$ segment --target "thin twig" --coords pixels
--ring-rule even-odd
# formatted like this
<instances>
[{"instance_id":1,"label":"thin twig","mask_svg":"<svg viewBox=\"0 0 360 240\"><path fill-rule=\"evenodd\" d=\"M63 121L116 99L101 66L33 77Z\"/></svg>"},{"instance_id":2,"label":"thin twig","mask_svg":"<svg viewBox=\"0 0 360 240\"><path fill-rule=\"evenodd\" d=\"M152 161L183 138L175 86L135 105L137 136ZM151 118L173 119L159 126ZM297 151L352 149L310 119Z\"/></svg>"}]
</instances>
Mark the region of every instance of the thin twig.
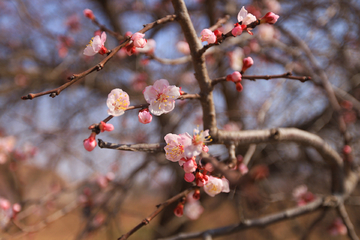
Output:
<instances>
[{"instance_id":1,"label":"thin twig","mask_svg":"<svg viewBox=\"0 0 360 240\"><path fill-rule=\"evenodd\" d=\"M292 72L288 72L283 74L277 75L242 75L242 79L245 80L255 81L258 80L267 80L279 78L284 78L294 80L298 80L302 82L305 82L312 79L311 78L310 76L292 76ZM214 86L219 83L222 82L226 81L226 77L221 77L212 80L212 86Z\"/></svg>"},{"instance_id":2,"label":"thin twig","mask_svg":"<svg viewBox=\"0 0 360 240\"><path fill-rule=\"evenodd\" d=\"M345 207L343 203L342 203L337 207L337 211L340 216L342 219L344 223L347 228L348 232L347 232L349 237L353 240L359 240L359 237L358 237L354 228L354 226L351 221L349 217Z\"/></svg>"},{"instance_id":3,"label":"thin twig","mask_svg":"<svg viewBox=\"0 0 360 240\"><path fill-rule=\"evenodd\" d=\"M302 240L306 240L309 236L311 232L316 226L317 224L321 222L321 220L326 216L326 212L327 213L329 208L324 208L320 215L315 219L309 227L307 227L307 228L301 239Z\"/></svg>"},{"instance_id":4,"label":"thin twig","mask_svg":"<svg viewBox=\"0 0 360 240\"><path fill-rule=\"evenodd\" d=\"M116 149L117 150L129 151L152 152L164 152L164 148L166 145L165 143L145 144L147 143L141 144L116 144L108 142L104 142L102 139L98 139L98 144L100 148Z\"/></svg>"},{"instance_id":5,"label":"thin twig","mask_svg":"<svg viewBox=\"0 0 360 240\"><path fill-rule=\"evenodd\" d=\"M144 226L148 225L153 218L154 218L166 207L172 203L187 195L193 188L190 188L180 193L164 202L156 206L157 208L154 212L150 214L147 218L143 219L141 223L140 223L132 229L127 233L119 238L117 239L120 240L124 240L126 239L134 233Z\"/></svg>"},{"instance_id":6,"label":"thin twig","mask_svg":"<svg viewBox=\"0 0 360 240\"><path fill-rule=\"evenodd\" d=\"M57 88L50 90L34 94L35 93L30 93L27 95L21 97L21 99L25 100L30 99L34 99L34 98L49 94L53 98L60 94L63 90L75 83L89 74L95 71L100 71L109 60L123 47L130 41L130 38L127 38L126 40L116 47L114 49L110 50L108 56L99 63L83 72L78 74L73 74L73 76L69 78L70 81ZM160 24L163 24L169 22L174 21L176 17L175 15L169 15L165 17L151 23L144 25L144 28L139 31L140 33L144 33L154 27Z\"/></svg>"}]
</instances>

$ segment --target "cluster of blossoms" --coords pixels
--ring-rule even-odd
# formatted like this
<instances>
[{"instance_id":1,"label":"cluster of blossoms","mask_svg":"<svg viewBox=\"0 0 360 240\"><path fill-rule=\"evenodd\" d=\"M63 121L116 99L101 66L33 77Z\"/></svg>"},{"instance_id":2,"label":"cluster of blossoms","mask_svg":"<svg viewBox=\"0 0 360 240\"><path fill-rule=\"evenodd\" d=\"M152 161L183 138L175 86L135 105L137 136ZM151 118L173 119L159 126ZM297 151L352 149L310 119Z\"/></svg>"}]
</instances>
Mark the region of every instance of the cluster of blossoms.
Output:
<instances>
[{"instance_id":1,"label":"cluster of blossoms","mask_svg":"<svg viewBox=\"0 0 360 240\"><path fill-rule=\"evenodd\" d=\"M132 40L125 46L125 49L128 55L130 56L138 51L136 50L139 49L143 48L147 45L147 41L145 38L144 40L145 34L137 32L133 34L132 34L130 39ZM153 51L155 47L155 41L151 41L151 45L153 46L149 46L147 47ZM150 51L146 49L145 51ZM127 33L130 34L132 33Z\"/></svg>"},{"instance_id":2,"label":"cluster of blossoms","mask_svg":"<svg viewBox=\"0 0 360 240\"><path fill-rule=\"evenodd\" d=\"M18 212L19 213L21 210L21 205L18 203L11 205L10 201L4 198L0 197L0 229L4 229L7 225L9 223L10 219L15 219Z\"/></svg>"},{"instance_id":3,"label":"cluster of blossoms","mask_svg":"<svg viewBox=\"0 0 360 240\"><path fill-rule=\"evenodd\" d=\"M238 22L233 26L235 27L231 30L231 34L235 37L241 35L244 30L246 30L249 34L253 35L252 31L251 33L252 27L248 26L252 24L252 23L256 23L256 25L263 24L263 23L274 24L278 19L280 17L272 12L269 12L263 17L258 20L253 14L249 13L248 12L244 7L242 7L238 14L237 18ZM201 41L204 42L206 41L209 44L217 43L223 39L223 34L220 30L216 30L213 32L209 29L203 29L201 33Z\"/></svg>"},{"instance_id":4,"label":"cluster of blossoms","mask_svg":"<svg viewBox=\"0 0 360 240\"><path fill-rule=\"evenodd\" d=\"M196 157L200 155L202 151L208 152L208 147L204 144L210 142L209 130L201 131L195 129L192 136L188 133L180 134L179 135L170 133L165 136L165 140L167 144L165 147L166 157L170 161L179 163L185 173L184 179L188 182L194 182L199 187L204 187L205 192L212 197L221 192L229 192L229 183L227 179L215 177L207 174L213 171L212 165L208 163L204 166L201 166L200 162L196 163Z\"/></svg>"},{"instance_id":5,"label":"cluster of blossoms","mask_svg":"<svg viewBox=\"0 0 360 240\"><path fill-rule=\"evenodd\" d=\"M87 56L92 56L98 53L102 55L106 54L109 52L104 45L106 40L106 34L104 31L101 35L99 34L92 38L87 46L84 50L83 54ZM133 54L139 49L145 48L147 44L147 40L144 38L145 34L138 32L137 32L133 34L129 33L127 33L124 35L130 37L130 41L124 48L129 56ZM85 9L83 12L85 16L86 17L92 20L96 19L93 13L90 9ZM142 50L142 52L150 52L154 51L155 47L155 42L153 39L147 49Z\"/></svg>"}]
</instances>

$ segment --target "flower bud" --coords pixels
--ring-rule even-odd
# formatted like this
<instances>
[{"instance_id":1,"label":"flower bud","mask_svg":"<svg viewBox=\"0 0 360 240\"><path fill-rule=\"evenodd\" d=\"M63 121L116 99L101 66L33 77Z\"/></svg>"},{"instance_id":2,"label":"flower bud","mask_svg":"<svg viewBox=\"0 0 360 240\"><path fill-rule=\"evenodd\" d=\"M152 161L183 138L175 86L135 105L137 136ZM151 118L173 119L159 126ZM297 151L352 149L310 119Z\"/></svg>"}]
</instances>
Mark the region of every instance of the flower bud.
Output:
<instances>
[{"instance_id":1,"label":"flower bud","mask_svg":"<svg viewBox=\"0 0 360 240\"><path fill-rule=\"evenodd\" d=\"M139 122L144 123L142 124L147 124L151 122L152 121L152 117L151 113L150 113L148 108L140 110L138 116Z\"/></svg>"},{"instance_id":2,"label":"flower bud","mask_svg":"<svg viewBox=\"0 0 360 240\"><path fill-rule=\"evenodd\" d=\"M184 205L181 203L180 202L174 210L174 214L178 217L181 217L183 214Z\"/></svg>"},{"instance_id":3,"label":"flower bud","mask_svg":"<svg viewBox=\"0 0 360 240\"><path fill-rule=\"evenodd\" d=\"M200 198L200 190L199 189L195 189L194 194L193 192L193 197L195 200L199 200Z\"/></svg>"},{"instance_id":4,"label":"flower bud","mask_svg":"<svg viewBox=\"0 0 360 240\"><path fill-rule=\"evenodd\" d=\"M241 83L239 82L237 82L236 85L236 89L239 93L240 92L243 90L243 87Z\"/></svg>"},{"instance_id":5,"label":"flower bud","mask_svg":"<svg viewBox=\"0 0 360 240\"><path fill-rule=\"evenodd\" d=\"M112 131L114 130L114 126L111 124L106 123L102 121L100 123L99 129L100 127L101 132L108 131Z\"/></svg>"},{"instance_id":6,"label":"flower bud","mask_svg":"<svg viewBox=\"0 0 360 240\"><path fill-rule=\"evenodd\" d=\"M243 66L241 72L244 72L254 64L254 62L252 58L250 57L246 57L248 58L244 58L243 61Z\"/></svg>"},{"instance_id":7,"label":"flower bud","mask_svg":"<svg viewBox=\"0 0 360 240\"><path fill-rule=\"evenodd\" d=\"M260 22L263 23L267 23L272 24L276 23L279 17L279 16L272 12L268 12L263 18L262 17Z\"/></svg>"},{"instance_id":8,"label":"flower bud","mask_svg":"<svg viewBox=\"0 0 360 240\"><path fill-rule=\"evenodd\" d=\"M228 81L232 81L236 83L236 82L240 82L242 79L242 74L241 76L240 72L236 71L231 74L227 75L226 80Z\"/></svg>"},{"instance_id":9,"label":"flower bud","mask_svg":"<svg viewBox=\"0 0 360 240\"><path fill-rule=\"evenodd\" d=\"M93 132L87 140L86 138L83 142L84 147L87 151L91 151L96 147L97 143L95 138L96 134L96 133Z\"/></svg>"},{"instance_id":10,"label":"flower bud","mask_svg":"<svg viewBox=\"0 0 360 240\"><path fill-rule=\"evenodd\" d=\"M193 182L195 179L195 177L193 173L185 173L184 178L185 181L188 182Z\"/></svg>"},{"instance_id":11,"label":"flower bud","mask_svg":"<svg viewBox=\"0 0 360 240\"><path fill-rule=\"evenodd\" d=\"M85 16L86 17L92 20L96 18L95 17L92 11L93 10L87 9L86 8L83 12L83 13Z\"/></svg>"},{"instance_id":12,"label":"flower bud","mask_svg":"<svg viewBox=\"0 0 360 240\"><path fill-rule=\"evenodd\" d=\"M236 23L234 28L233 28L231 32L233 36L236 36L234 37L241 35L243 30L246 28L246 25L241 25L238 23Z\"/></svg>"}]
</instances>

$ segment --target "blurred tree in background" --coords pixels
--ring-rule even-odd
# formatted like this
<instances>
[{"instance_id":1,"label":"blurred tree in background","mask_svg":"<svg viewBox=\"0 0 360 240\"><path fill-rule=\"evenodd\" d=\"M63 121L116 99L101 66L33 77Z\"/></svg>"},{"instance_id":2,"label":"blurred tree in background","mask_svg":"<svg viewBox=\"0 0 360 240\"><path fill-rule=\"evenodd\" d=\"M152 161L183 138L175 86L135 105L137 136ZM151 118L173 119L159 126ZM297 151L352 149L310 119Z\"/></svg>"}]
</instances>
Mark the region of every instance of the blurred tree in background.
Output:
<instances>
[{"instance_id":1,"label":"blurred tree in background","mask_svg":"<svg viewBox=\"0 0 360 240\"><path fill-rule=\"evenodd\" d=\"M143 221L143 227L129 239L213 239L358 239L360 220L358 177L360 93L360 5L359 1L329 0L310 1L262 0L245 1L197 0L185 1L188 15L180 0L111 0L75 1L5 0L0 2L0 169L0 239L117 239ZM184 172L178 165L167 160L163 151L165 134L192 133L197 126L201 129L209 129L213 140L209 146L209 154L202 153L204 162L211 162L216 176L226 175L230 182L230 192L211 197L201 190L200 202L191 199L191 192L185 203L184 216L176 217L173 211L194 186L184 180ZM116 130L99 134L100 146L89 152L84 149L83 140L89 137L89 126L98 123L107 117L106 99L112 89L119 88L128 93L132 106L146 103L142 90L159 79L166 79L186 93L171 113L153 117L152 122L146 125L138 122L138 109L126 111L124 115L110 119ZM106 48L110 50L127 41L127 36L160 19L167 19L146 29L147 44L156 42L155 51L137 52L129 56L123 47L100 69L98 65L107 55L84 56L83 52L90 39L104 30L107 34ZM227 37L221 44L214 44L204 52L199 49L201 31L206 28L217 29L226 34L233 29L242 6L259 19L271 11L281 16L275 24L262 24L253 28L253 36L244 31L239 37ZM24 101L20 97L57 88L90 68L97 69L51 98L47 95ZM238 92L234 83L225 81L226 76L242 69L243 59L250 56L255 62L243 75L243 90ZM91 9L96 18L91 20L83 15L84 9ZM189 15L198 38L189 29ZM136 150L140 143L155 144ZM161 210L154 220L150 214L157 209Z\"/></svg>"}]
</instances>

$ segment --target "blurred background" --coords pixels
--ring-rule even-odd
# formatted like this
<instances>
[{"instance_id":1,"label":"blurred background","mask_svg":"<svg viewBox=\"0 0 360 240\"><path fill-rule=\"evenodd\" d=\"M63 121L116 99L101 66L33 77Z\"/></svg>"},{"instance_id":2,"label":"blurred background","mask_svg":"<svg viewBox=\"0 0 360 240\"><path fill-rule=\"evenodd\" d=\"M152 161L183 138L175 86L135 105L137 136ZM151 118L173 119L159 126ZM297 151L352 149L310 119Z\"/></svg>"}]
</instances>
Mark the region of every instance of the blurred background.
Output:
<instances>
[{"instance_id":1,"label":"blurred background","mask_svg":"<svg viewBox=\"0 0 360 240\"><path fill-rule=\"evenodd\" d=\"M105 56L86 57L82 51L99 28L83 15L83 9L90 8L100 23L122 35L142 29L143 25L174 13L171 1L81 0L46 1L42 0L1 0L0 5L0 204L0 239L116 239L129 230L152 212L158 204L192 185L183 180L183 172L177 165L166 160L163 153L148 154L96 148L90 153L83 148L83 140L89 137L89 126L107 117L106 98L111 89L120 88L129 93L131 105L146 103L141 91L160 77L190 93L199 93L191 61L184 56L189 54L180 26L175 22L160 25L146 33L146 38L155 40L156 46L153 54L137 53L129 57L122 49L101 71L92 73L54 98L46 96L24 101L21 96L55 88L67 82L67 78L73 74L82 72L100 62ZM229 130L265 129L279 127L294 127L318 134L340 153L344 144L325 92L321 86L319 75L324 72L333 86L352 140L354 162L358 161L359 128L360 70L360 28L360 2L339 0L256 0L252 1L188 0L186 4L197 33L215 24L218 19L228 15L230 19L222 28L223 33L230 31L242 6L259 18L271 11L281 16L275 25L262 24L253 30L254 36L245 33L211 49L205 58L210 77L214 79L242 69L242 58L252 56L254 64L245 75L269 75L290 72L299 76L311 76L313 80L304 82L289 79L243 80L244 91L238 93L231 81L216 85L214 92L218 128ZM311 148L291 143L275 144L241 145L235 150L240 161L250 149L253 154L248 169L261 164L269 168L269 176L264 180L249 184L236 191L214 197L201 194L202 215L177 217L173 213L174 205L169 207L152 222L130 238L135 239L155 239L180 233L203 230L227 225L238 222L242 219L256 218L310 201L315 197L330 193L330 171L320 156ZM137 121L137 109L109 121L116 127L114 131L100 134L98 138L114 143L161 143L167 133L191 133L198 125L202 130L202 110L198 100L177 101L175 111L154 118L150 124L144 125ZM318 212L259 229L246 230L220 239L300 239L306 235L312 222L324 213ZM335 229L338 225L335 212L331 209L309 235L309 239L348 239ZM360 225L360 201L357 188L346 203L356 230ZM222 145L210 145L210 153L224 161L229 157L227 148ZM105 45L109 50L118 45L120 41L108 33ZM9 203L21 208L14 222L6 207ZM168 59L176 59L170 65ZM294 189L303 194L294 194Z\"/></svg>"}]
</instances>

